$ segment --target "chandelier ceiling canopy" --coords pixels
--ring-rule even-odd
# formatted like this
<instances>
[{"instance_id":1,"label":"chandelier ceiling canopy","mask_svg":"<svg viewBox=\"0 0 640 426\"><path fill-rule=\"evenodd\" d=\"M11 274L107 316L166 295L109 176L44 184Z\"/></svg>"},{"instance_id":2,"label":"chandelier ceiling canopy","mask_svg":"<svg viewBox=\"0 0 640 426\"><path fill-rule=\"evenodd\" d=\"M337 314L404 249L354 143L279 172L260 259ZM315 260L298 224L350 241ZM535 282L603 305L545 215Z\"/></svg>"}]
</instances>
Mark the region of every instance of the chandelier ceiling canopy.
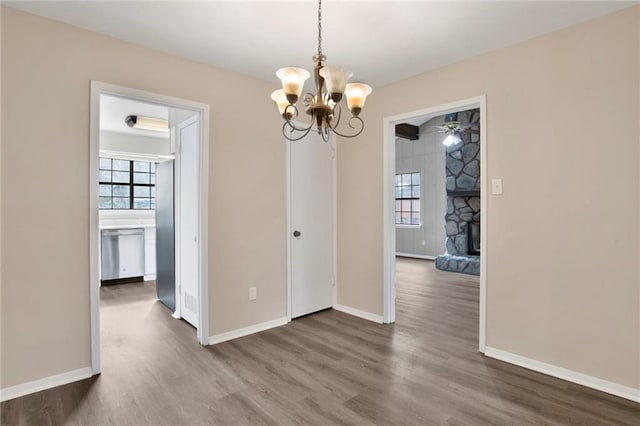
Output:
<instances>
[{"instance_id":1,"label":"chandelier ceiling canopy","mask_svg":"<svg viewBox=\"0 0 640 426\"><path fill-rule=\"evenodd\" d=\"M276 76L282 81L282 88L273 92L270 97L277 105L279 111L285 121L283 125L283 133L286 139L293 141L302 139L315 127L319 135L327 142L331 133L344 137L356 137L364 130L364 122L359 115L363 108L367 97L372 91L371 87L363 83L347 83L354 73L342 65L325 65L326 57L322 52L322 0L318 0L318 51L313 57L316 92L302 94L305 81L310 77L310 73L305 69L296 67L285 67L276 71ZM347 98L346 103L351 115L347 123L350 130L347 134L337 130L341 120L342 107L340 103L343 97ZM310 125L300 127L297 121L298 115L298 109L296 105L301 96L305 111L310 117Z\"/></svg>"}]
</instances>

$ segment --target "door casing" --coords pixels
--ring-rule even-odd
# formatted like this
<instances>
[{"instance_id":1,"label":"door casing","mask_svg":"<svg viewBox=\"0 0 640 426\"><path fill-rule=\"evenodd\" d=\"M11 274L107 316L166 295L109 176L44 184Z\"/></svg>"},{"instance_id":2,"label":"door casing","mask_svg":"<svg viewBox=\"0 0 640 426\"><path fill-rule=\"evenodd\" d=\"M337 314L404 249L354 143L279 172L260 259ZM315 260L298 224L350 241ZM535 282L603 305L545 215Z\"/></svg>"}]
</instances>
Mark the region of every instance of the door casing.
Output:
<instances>
[{"instance_id":1,"label":"door casing","mask_svg":"<svg viewBox=\"0 0 640 426\"><path fill-rule=\"evenodd\" d=\"M480 164L481 216L480 231L481 237L479 326L479 352L484 353L486 344L486 334L487 264L488 250L487 219L489 213L487 203L488 192L487 171L487 115L486 94L473 98L465 99L384 118L383 123L383 212L384 223L383 230L383 244L384 316L383 323L395 323L395 257L396 253L394 197L395 161L395 124L414 117L429 115L435 116L475 108L480 108Z\"/></svg>"},{"instance_id":2,"label":"door casing","mask_svg":"<svg viewBox=\"0 0 640 426\"><path fill-rule=\"evenodd\" d=\"M197 112L200 121L199 170L200 187L199 196L200 200L199 219L199 267L200 279L198 284L199 312L199 327L197 327L197 340L202 345L209 345L208 278L208 193L209 171L209 124L210 108L207 104L149 92L92 80L90 84L89 186L89 237L90 331L91 365L92 375L101 373L100 323L99 248L98 185L98 171L100 124L100 94L110 95Z\"/></svg>"}]
</instances>

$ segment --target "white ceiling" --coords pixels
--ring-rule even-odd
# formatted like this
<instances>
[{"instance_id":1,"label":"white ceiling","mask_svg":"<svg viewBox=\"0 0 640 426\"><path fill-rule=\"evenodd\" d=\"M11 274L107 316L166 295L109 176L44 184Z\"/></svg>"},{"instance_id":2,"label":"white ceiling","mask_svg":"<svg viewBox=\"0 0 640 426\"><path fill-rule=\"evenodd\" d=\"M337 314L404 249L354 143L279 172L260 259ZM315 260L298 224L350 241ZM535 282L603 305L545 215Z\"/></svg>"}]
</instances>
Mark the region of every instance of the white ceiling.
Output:
<instances>
[{"instance_id":1,"label":"white ceiling","mask_svg":"<svg viewBox=\"0 0 640 426\"><path fill-rule=\"evenodd\" d=\"M138 115L169 120L169 108L164 106L141 102L133 100L107 95L101 95L100 100L100 130L121 133L167 139L170 137L169 132L160 132L130 128L125 122L125 118L129 115Z\"/></svg>"},{"instance_id":2,"label":"white ceiling","mask_svg":"<svg viewBox=\"0 0 640 426\"><path fill-rule=\"evenodd\" d=\"M489 51L507 46L636 4L636 2L594 1L585 2L577 1L448 2L406 1L371 2L324 1L323 6L323 50L328 58L327 63L348 64L354 71L354 80L364 81L378 87ZM219 2L121 2L90 1L4 2L6 5L122 39L269 81L278 86L274 71L281 66L297 65L308 69L312 68L311 58L316 51L316 1L278 2Z\"/></svg>"}]
</instances>

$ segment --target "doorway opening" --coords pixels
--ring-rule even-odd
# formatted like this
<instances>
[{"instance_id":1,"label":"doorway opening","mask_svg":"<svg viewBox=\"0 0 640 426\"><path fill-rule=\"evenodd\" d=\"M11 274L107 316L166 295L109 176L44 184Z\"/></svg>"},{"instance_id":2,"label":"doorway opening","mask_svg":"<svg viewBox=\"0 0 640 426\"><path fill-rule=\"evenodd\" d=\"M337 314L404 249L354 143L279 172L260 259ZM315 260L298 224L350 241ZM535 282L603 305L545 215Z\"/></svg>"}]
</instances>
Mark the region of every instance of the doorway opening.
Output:
<instances>
[{"instance_id":1,"label":"doorway opening","mask_svg":"<svg viewBox=\"0 0 640 426\"><path fill-rule=\"evenodd\" d=\"M90 288L92 371L96 375L102 370L100 317L101 295L105 318L118 325L118 315L125 313L131 318L145 318L130 310L132 305L158 317L172 317L183 320L196 330L195 336L200 344L208 345L207 248L208 137L209 105L92 81L91 86L90 159ZM107 340L113 342L115 337L105 330Z\"/></svg>"},{"instance_id":2,"label":"doorway opening","mask_svg":"<svg viewBox=\"0 0 640 426\"><path fill-rule=\"evenodd\" d=\"M486 134L486 99L482 96L384 118L384 322L391 323L396 321L396 278L412 282L411 273L435 272L427 277L435 282L442 281L448 272L442 273L436 270L467 274L467 277L450 275L451 280L459 280L462 284L474 280L473 276L479 275L479 300L478 349L484 353L486 306L486 225L487 221ZM396 277L396 271L403 276ZM400 261L396 265L396 255Z\"/></svg>"}]
</instances>

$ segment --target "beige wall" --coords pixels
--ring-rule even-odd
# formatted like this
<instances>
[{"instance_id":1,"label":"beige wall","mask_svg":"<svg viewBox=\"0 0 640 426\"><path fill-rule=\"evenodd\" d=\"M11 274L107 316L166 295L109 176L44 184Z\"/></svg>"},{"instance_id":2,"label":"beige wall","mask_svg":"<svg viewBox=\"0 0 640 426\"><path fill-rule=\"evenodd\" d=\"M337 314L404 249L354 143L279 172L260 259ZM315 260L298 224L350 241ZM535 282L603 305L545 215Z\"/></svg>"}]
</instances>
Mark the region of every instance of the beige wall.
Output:
<instances>
[{"instance_id":1,"label":"beige wall","mask_svg":"<svg viewBox=\"0 0 640 426\"><path fill-rule=\"evenodd\" d=\"M210 104L211 108L209 210L210 334L216 334L285 316L286 273L285 268L285 149L275 108L269 98L273 85L3 7L2 14L2 222L2 388L90 366L89 307L89 111L90 79ZM249 286L257 286L259 299L248 302ZM252 103L252 119L246 124L246 102Z\"/></svg>"},{"instance_id":2,"label":"beige wall","mask_svg":"<svg viewBox=\"0 0 640 426\"><path fill-rule=\"evenodd\" d=\"M382 234L383 155L382 118L486 94L487 112L488 178L503 178L505 195L488 197L487 310L487 342L488 346L635 388L640 386L638 239L639 225L639 117L638 12L636 7L375 90L363 114L368 126L357 143L338 144L338 303L378 314L383 312Z\"/></svg>"}]
</instances>

